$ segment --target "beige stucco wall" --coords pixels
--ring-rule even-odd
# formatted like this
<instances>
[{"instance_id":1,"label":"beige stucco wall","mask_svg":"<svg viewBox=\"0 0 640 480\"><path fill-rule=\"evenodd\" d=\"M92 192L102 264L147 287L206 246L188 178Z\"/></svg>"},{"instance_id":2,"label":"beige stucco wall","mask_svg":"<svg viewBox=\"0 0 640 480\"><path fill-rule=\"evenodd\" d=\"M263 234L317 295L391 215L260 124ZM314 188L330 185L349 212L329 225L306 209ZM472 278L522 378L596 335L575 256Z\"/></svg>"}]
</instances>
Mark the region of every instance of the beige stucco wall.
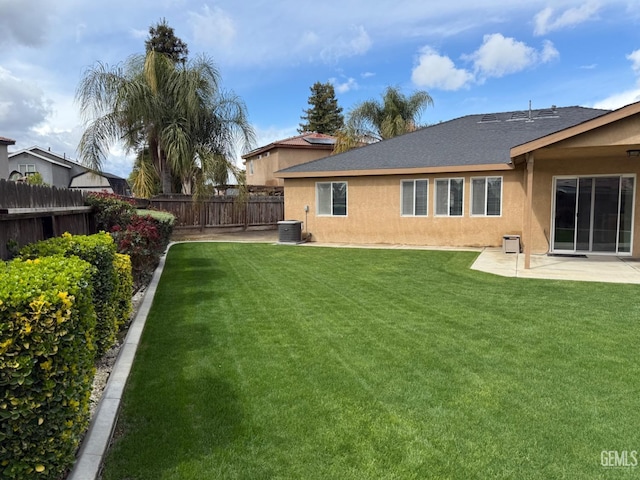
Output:
<instances>
[{"instance_id":1,"label":"beige stucco wall","mask_svg":"<svg viewBox=\"0 0 640 480\"><path fill-rule=\"evenodd\" d=\"M531 254L542 254L549 251L552 225L553 178L560 176L635 175L635 200L632 257L640 257L640 209L638 205L638 185L640 174L640 157L627 157L627 149L640 149L640 115L635 115L592 129L567 133L568 137L562 138L565 132L558 132L558 138L542 138L526 145L533 161L532 203L530 216L527 193L528 175L524 153L515 159L516 169L505 171L456 174L365 176L343 178L285 179L285 219L306 221L305 230L312 234L312 239L319 242L386 243L443 246L500 246L505 234L522 234L523 245L528 244ZM502 217L470 217L470 178L480 176L503 176ZM344 181L348 181L348 215L344 217L325 217L316 215L315 184L319 181ZM464 213L462 217L434 217L435 178L464 178ZM428 203L428 217L403 217L400 213L400 181L413 178L427 178L429 182ZM309 213L305 216L304 205L309 205ZM531 221L530 232L527 221L530 217Z\"/></svg>"},{"instance_id":2,"label":"beige stucco wall","mask_svg":"<svg viewBox=\"0 0 640 480\"><path fill-rule=\"evenodd\" d=\"M501 246L503 234L520 234L522 230L522 208L524 201L523 172L521 168L516 170L447 175L369 176L347 178L348 188L348 211L346 217L317 216L316 211L315 184L319 181L340 181L345 180L336 178L308 179L285 179L285 219L290 220L301 220L307 224L302 229L311 233L313 241L336 243L377 243L440 246ZM476 217L470 215L470 178L484 176L503 176L503 208L501 217ZM435 182L436 178L464 178L463 217L444 217L434 216ZM418 179L429 179L428 217L406 217L401 215L401 180ZM304 205L309 205L309 211L305 217Z\"/></svg>"},{"instance_id":3,"label":"beige stucco wall","mask_svg":"<svg viewBox=\"0 0 640 480\"><path fill-rule=\"evenodd\" d=\"M268 157L263 153L261 158L251 157L246 160L247 185L255 185L284 186L284 179L274 177L274 172L297 165L328 156L332 150L325 149L285 148L277 148L269 151ZM250 161L253 161L253 175L251 171Z\"/></svg>"}]
</instances>

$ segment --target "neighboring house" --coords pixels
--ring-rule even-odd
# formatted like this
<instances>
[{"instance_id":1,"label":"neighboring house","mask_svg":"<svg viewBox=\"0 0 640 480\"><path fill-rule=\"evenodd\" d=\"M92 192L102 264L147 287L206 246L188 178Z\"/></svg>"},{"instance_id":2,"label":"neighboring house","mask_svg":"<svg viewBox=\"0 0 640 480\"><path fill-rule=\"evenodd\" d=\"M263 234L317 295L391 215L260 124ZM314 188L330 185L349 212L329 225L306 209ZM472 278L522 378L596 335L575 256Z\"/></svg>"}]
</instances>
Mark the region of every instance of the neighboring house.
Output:
<instances>
[{"instance_id":1,"label":"neighboring house","mask_svg":"<svg viewBox=\"0 0 640 480\"><path fill-rule=\"evenodd\" d=\"M10 170L9 172L8 155L8 145L15 145L15 140L0 136L0 179L5 179L9 178Z\"/></svg>"},{"instance_id":2,"label":"neighboring house","mask_svg":"<svg viewBox=\"0 0 640 480\"><path fill-rule=\"evenodd\" d=\"M274 142L254 150L242 156L246 169L246 185L283 186L283 180L275 177L274 173L279 170L311 161L329 155L333 149L335 142L335 137L328 135L316 133L304 133L297 136Z\"/></svg>"},{"instance_id":3,"label":"neighboring house","mask_svg":"<svg viewBox=\"0 0 640 480\"><path fill-rule=\"evenodd\" d=\"M636 208L637 177L640 172L640 102L613 111L575 107L467 116L427 127L405 135L277 172L284 180L285 218L306 221L305 229L319 242L388 243L436 246L501 246L506 235L520 235L528 269L531 253L604 254L640 257L640 209Z\"/></svg>"},{"instance_id":4,"label":"neighboring house","mask_svg":"<svg viewBox=\"0 0 640 480\"><path fill-rule=\"evenodd\" d=\"M8 154L9 175L1 178L17 179L38 172L42 176L44 183L61 188L73 188L94 191L105 191L122 195L130 195L130 189L126 180L120 177L104 172L95 172L80 164L70 159L64 153L62 156L36 146L14 152Z\"/></svg>"},{"instance_id":5,"label":"neighboring house","mask_svg":"<svg viewBox=\"0 0 640 480\"><path fill-rule=\"evenodd\" d=\"M86 171L72 177L69 184L69 188L95 192L100 192L105 191L127 196L131 195L128 183L125 179L108 173L102 172L98 173L93 171Z\"/></svg>"}]
</instances>

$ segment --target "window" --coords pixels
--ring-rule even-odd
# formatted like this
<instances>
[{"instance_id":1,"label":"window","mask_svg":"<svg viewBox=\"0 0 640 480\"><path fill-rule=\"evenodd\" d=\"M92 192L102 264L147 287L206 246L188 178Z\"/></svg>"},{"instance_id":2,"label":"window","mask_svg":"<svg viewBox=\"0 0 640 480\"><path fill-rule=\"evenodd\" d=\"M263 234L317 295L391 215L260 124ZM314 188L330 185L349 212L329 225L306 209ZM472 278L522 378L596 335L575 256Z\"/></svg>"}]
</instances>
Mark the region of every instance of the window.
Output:
<instances>
[{"instance_id":1,"label":"window","mask_svg":"<svg viewBox=\"0 0 640 480\"><path fill-rule=\"evenodd\" d=\"M253 175L254 173L254 161L252 160L251 159L249 164L250 168L250 175Z\"/></svg>"},{"instance_id":2,"label":"window","mask_svg":"<svg viewBox=\"0 0 640 480\"><path fill-rule=\"evenodd\" d=\"M435 206L435 214L439 216L463 216L463 201L464 179L460 178L453 178L451 179L438 179L435 181L436 185Z\"/></svg>"},{"instance_id":3,"label":"window","mask_svg":"<svg viewBox=\"0 0 640 480\"><path fill-rule=\"evenodd\" d=\"M19 164L19 172L25 176L36 172L35 164Z\"/></svg>"},{"instance_id":4,"label":"window","mask_svg":"<svg viewBox=\"0 0 640 480\"><path fill-rule=\"evenodd\" d=\"M502 177L481 177L481 178L471 178L471 215L476 216L501 216Z\"/></svg>"},{"instance_id":5,"label":"window","mask_svg":"<svg viewBox=\"0 0 640 480\"><path fill-rule=\"evenodd\" d=\"M341 216L347 216L347 182L320 182L316 184L316 195L317 213L318 215Z\"/></svg>"},{"instance_id":6,"label":"window","mask_svg":"<svg viewBox=\"0 0 640 480\"><path fill-rule=\"evenodd\" d=\"M406 216L427 216L427 212L428 184L428 180L403 180L401 183L401 215Z\"/></svg>"}]
</instances>

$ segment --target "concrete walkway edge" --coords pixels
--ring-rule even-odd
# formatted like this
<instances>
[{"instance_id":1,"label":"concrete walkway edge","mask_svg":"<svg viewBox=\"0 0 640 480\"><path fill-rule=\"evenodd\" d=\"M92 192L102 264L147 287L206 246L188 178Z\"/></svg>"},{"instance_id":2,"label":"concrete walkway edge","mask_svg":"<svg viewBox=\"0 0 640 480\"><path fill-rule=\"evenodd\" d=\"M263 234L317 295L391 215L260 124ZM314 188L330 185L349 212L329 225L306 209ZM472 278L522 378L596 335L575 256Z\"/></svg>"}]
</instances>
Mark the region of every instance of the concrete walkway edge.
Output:
<instances>
[{"instance_id":1,"label":"concrete walkway edge","mask_svg":"<svg viewBox=\"0 0 640 480\"><path fill-rule=\"evenodd\" d=\"M164 267L167 253L173 244L172 242L160 259L159 263L145 292L144 297L127 333L124 343L120 351L108 380L94 416L80 448L76 462L67 480L97 480L114 431L124 389L132 367L135 355Z\"/></svg>"}]
</instances>

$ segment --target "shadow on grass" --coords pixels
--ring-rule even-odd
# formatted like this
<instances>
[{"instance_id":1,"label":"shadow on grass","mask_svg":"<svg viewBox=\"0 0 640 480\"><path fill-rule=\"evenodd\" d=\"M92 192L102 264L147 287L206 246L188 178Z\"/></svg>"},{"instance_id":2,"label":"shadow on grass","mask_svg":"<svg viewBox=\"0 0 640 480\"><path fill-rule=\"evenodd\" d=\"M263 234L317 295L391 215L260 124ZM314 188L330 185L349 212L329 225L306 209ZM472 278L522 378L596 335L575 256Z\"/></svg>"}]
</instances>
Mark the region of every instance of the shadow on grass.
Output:
<instances>
[{"instance_id":1,"label":"shadow on grass","mask_svg":"<svg viewBox=\"0 0 640 480\"><path fill-rule=\"evenodd\" d=\"M103 479L129 478L144 479L171 478L189 468L190 464L206 463L206 457L216 455L235 440L239 434L243 417L242 408L233 385L223 378L206 373L194 378L185 378L172 384L170 388L148 393L163 400L145 402L147 406L137 404L126 408L125 420L118 425L117 437L109 453ZM131 463L126 462L132 456L119 453L132 450L137 453Z\"/></svg>"}]
</instances>

